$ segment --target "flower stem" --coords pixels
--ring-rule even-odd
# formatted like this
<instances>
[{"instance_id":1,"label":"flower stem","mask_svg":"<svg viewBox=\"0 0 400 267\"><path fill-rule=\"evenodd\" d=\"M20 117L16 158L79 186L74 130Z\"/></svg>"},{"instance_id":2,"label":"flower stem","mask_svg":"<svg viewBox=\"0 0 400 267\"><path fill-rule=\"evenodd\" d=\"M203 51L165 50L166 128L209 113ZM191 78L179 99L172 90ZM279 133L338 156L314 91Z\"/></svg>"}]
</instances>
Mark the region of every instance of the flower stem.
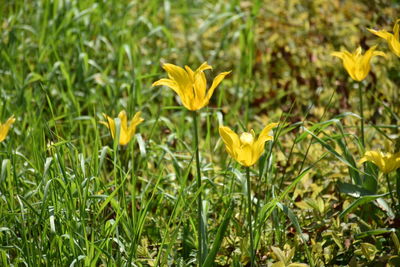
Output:
<instances>
[{"instance_id":1,"label":"flower stem","mask_svg":"<svg viewBox=\"0 0 400 267\"><path fill-rule=\"evenodd\" d=\"M393 195L393 191L391 186L389 178L389 174L385 174L386 179L388 186L389 193L392 201L392 206L395 206L396 204L395 199Z\"/></svg>"},{"instance_id":2,"label":"flower stem","mask_svg":"<svg viewBox=\"0 0 400 267\"><path fill-rule=\"evenodd\" d=\"M361 123L361 143L363 147L365 147L365 143L364 128L364 124L363 107L363 100L361 84L360 82L358 87L359 95L359 105L360 109Z\"/></svg>"},{"instance_id":3,"label":"flower stem","mask_svg":"<svg viewBox=\"0 0 400 267\"><path fill-rule=\"evenodd\" d=\"M201 177L200 162L198 144L198 132L197 115L197 111L192 111L193 119L194 136L195 148L195 155L197 174L197 185L198 195L197 200L198 208L197 206L198 226L198 258L199 266L203 266L202 265L207 255L206 234L206 228L203 219L202 201L201 182Z\"/></svg>"},{"instance_id":4,"label":"flower stem","mask_svg":"<svg viewBox=\"0 0 400 267\"><path fill-rule=\"evenodd\" d=\"M251 205L251 193L250 174L250 168L246 166L247 189L247 193L248 209L248 223L250 239L250 253L251 261L250 259L251 267L255 266L254 265L254 247L253 234L252 221L252 217L251 210L252 212Z\"/></svg>"}]
</instances>

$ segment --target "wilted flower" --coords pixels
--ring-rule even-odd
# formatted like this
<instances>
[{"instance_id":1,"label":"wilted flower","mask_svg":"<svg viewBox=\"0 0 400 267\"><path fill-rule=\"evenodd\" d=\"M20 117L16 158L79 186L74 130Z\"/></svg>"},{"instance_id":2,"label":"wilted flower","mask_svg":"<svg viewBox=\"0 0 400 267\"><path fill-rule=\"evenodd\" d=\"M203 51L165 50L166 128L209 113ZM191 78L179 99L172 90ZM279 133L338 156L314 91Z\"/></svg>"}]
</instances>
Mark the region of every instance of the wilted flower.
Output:
<instances>
[{"instance_id":1,"label":"wilted flower","mask_svg":"<svg viewBox=\"0 0 400 267\"><path fill-rule=\"evenodd\" d=\"M400 46L399 33L399 29L400 19L398 19L395 24L393 28L393 33L395 34L390 33L385 30L379 30L379 31L372 29L368 29L370 32L386 40L392 52L396 54L399 58L400 56Z\"/></svg>"},{"instance_id":2,"label":"wilted flower","mask_svg":"<svg viewBox=\"0 0 400 267\"><path fill-rule=\"evenodd\" d=\"M128 127L127 119L127 115L124 109L118 115L119 120L120 118L120 129L119 144L121 145L125 145L129 143L129 142L135 134L137 125L138 125L145 120L139 116L141 116L141 112L137 112L131 120L129 125ZM116 135L115 121L116 120L104 114L103 115L107 120L107 122L101 121L100 122L109 128L113 139L114 139Z\"/></svg>"},{"instance_id":3,"label":"wilted flower","mask_svg":"<svg viewBox=\"0 0 400 267\"><path fill-rule=\"evenodd\" d=\"M341 52L334 52L330 55L343 59L342 60L344 67L352 79L357 81L361 81L365 79L369 72L371 67L370 60L375 56L386 56L386 54L380 51L375 51L377 46L373 46L362 56L362 48L358 47L354 53L351 53L347 51Z\"/></svg>"},{"instance_id":4,"label":"wilted flower","mask_svg":"<svg viewBox=\"0 0 400 267\"><path fill-rule=\"evenodd\" d=\"M395 154L387 153L385 154L379 151L367 151L364 155L364 156L365 157L361 158L360 163L365 163L363 162L369 161L375 164L380 170L382 172L386 174L391 172L395 170L400 167L400 152Z\"/></svg>"},{"instance_id":5,"label":"wilted flower","mask_svg":"<svg viewBox=\"0 0 400 267\"><path fill-rule=\"evenodd\" d=\"M207 105L215 89L229 72L221 72L213 81L211 87L207 90L207 83L204 70L211 69L213 68L205 62L194 72L189 66L185 66L185 69L172 64L163 64L163 68L168 72L169 79L163 78L153 83L153 86L164 85L169 87L177 93L185 107L192 111L200 109Z\"/></svg>"},{"instance_id":6,"label":"wilted flower","mask_svg":"<svg viewBox=\"0 0 400 267\"><path fill-rule=\"evenodd\" d=\"M3 124L0 123L0 142L4 141L8 134L9 130L11 126L15 121L15 120L14 116L12 116Z\"/></svg>"},{"instance_id":7,"label":"wilted flower","mask_svg":"<svg viewBox=\"0 0 400 267\"><path fill-rule=\"evenodd\" d=\"M240 135L240 137L228 127L224 126L219 126L219 132L225 144L228 153L232 157L242 165L248 167L254 165L260 157L264 151L264 145L266 141L273 140L273 136L270 136L269 133L272 129L278 125L277 123L270 123L264 128L257 139L253 130L249 132L245 132Z\"/></svg>"}]
</instances>

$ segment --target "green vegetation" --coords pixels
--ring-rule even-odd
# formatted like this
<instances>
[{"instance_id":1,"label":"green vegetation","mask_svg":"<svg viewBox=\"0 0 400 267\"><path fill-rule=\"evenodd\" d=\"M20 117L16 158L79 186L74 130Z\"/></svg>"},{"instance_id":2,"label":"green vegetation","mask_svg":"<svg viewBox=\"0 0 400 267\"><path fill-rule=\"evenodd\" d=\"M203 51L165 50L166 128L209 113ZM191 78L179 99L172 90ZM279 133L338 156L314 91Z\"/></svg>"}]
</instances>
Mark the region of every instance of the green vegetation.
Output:
<instances>
[{"instance_id":1,"label":"green vegetation","mask_svg":"<svg viewBox=\"0 0 400 267\"><path fill-rule=\"evenodd\" d=\"M398 17L399 1L339 0L219 1L159 0L138 1L118 0L41 0L35 1L5 0L0 5L0 122L4 122L13 115L16 119L5 140L0 143L0 266L198 266L198 196L202 196L203 238L208 248L202 250L203 266L250 266L249 205L251 212L255 264L261 266L400 266L400 169L384 173L370 160L360 163L367 151L400 152L400 59L390 50L387 42L367 30L391 30ZM152 86L153 82L167 76L161 64L170 63L195 69L206 61L214 68L205 72L209 83L218 73L231 70L215 91L209 104L192 116L172 90L164 86ZM273 131L274 140L265 144L265 151L256 165L246 169L229 156L218 130L219 125L226 125L238 134L254 129L257 135L268 123L280 123ZM351 79L340 60L330 54L335 51L353 51L360 45L364 51L375 45L388 56L373 58L371 70L364 80L357 82ZM126 110L129 120L139 110L144 121L138 125L133 139L126 145L120 145L112 137L108 128L98 122L105 120L103 113L115 118L121 110ZM198 125L199 159L195 156L194 125ZM360 99L363 99L363 130L360 118ZM197 187L197 165L201 173L201 188Z\"/></svg>"}]
</instances>

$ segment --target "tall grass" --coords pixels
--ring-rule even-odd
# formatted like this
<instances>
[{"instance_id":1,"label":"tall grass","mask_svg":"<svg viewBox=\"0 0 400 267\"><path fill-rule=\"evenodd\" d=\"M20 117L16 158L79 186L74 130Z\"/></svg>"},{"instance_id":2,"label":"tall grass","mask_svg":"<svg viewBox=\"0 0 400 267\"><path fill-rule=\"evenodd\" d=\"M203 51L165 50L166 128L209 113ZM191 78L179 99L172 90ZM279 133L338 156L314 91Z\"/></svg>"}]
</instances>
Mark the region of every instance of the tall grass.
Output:
<instances>
[{"instance_id":1,"label":"tall grass","mask_svg":"<svg viewBox=\"0 0 400 267\"><path fill-rule=\"evenodd\" d=\"M2 122L13 114L17 119L5 141L0 144L0 265L57 266L195 266L197 262L197 195L202 194L203 217L207 225L208 254L204 266L247 266L250 262L246 198L252 196L255 261L259 265L281 261L278 251L294 249L286 263L299 262L314 266L345 265L355 261L360 264L395 263L399 247L397 226L400 172L387 177L393 188L390 195L385 177L369 162L363 170L357 163L366 149L398 147L399 110L398 89L400 80L398 58L376 61L370 76L364 83L365 148L360 138L357 95L341 66L328 55L331 51L361 43L365 46L378 42L363 30L368 26L391 27L398 4L383 0L379 5L368 1L277 1L276 5L261 1L134 1L20 0L0 4L0 117ZM204 60L214 67L213 74L232 68L232 75L218 87L209 105L198 118L199 132L199 165L203 185L197 190L192 149L193 134L191 114L180 106L173 92L163 87L151 87L152 82L162 76L161 63L196 66ZM218 134L218 124L228 123L239 132L246 130L250 121L257 132L269 121L282 122L257 166L249 173L252 191L248 192L243 168L227 156ZM138 128L135 138L126 146L119 146L101 123L103 113L116 114L124 108L130 117L140 109L145 120ZM363 254L367 247L373 257ZM349 19L349 10L355 11Z\"/></svg>"}]
</instances>

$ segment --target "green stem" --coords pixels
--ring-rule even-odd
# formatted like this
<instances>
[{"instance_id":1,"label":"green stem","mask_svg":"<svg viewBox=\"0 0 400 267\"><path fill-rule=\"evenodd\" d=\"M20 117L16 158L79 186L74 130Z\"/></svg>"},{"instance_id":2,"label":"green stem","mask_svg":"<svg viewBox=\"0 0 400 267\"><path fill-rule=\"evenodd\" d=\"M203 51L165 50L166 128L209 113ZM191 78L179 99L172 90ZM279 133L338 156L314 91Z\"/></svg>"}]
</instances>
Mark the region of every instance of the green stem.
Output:
<instances>
[{"instance_id":1,"label":"green stem","mask_svg":"<svg viewBox=\"0 0 400 267\"><path fill-rule=\"evenodd\" d=\"M251 261L250 259L251 267L255 266L254 265L254 245L253 236L252 221L252 217L251 210L252 212L251 205L251 193L250 174L250 168L246 166L247 189L247 193L248 209L248 223L250 239L250 253Z\"/></svg>"},{"instance_id":2,"label":"green stem","mask_svg":"<svg viewBox=\"0 0 400 267\"><path fill-rule=\"evenodd\" d=\"M364 128L364 124L363 107L363 100L361 84L360 82L358 87L359 95L359 105L360 109L361 123L361 142L363 147L365 147L365 143Z\"/></svg>"},{"instance_id":3,"label":"green stem","mask_svg":"<svg viewBox=\"0 0 400 267\"><path fill-rule=\"evenodd\" d=\"M197 111L192 111L193 119L193 123L195 143L195 154L197 174L197 185L198 195L197 199L198 205L197 209L198 223L198 258L199 266L202 266L203 262L204 262L207 255L206 238L205 233L206 235L206 230L202 214L203 214L202 205L201 179L200 160L199 156L198 141L198 132L197 115Z\"/></svg>"},{"instance_id":4,"label":"green stem","mask_svg":"<svg viewBox=\"0 0 400 267\"><path fill-rule=\"evenodd\" d=\"M392 207L395 207L396 204L395 199L393 195L393 191L389 180L389 174L385 174L386 179L388 186L388 188L392 202Z\"/></svg>"}]
</instances>

